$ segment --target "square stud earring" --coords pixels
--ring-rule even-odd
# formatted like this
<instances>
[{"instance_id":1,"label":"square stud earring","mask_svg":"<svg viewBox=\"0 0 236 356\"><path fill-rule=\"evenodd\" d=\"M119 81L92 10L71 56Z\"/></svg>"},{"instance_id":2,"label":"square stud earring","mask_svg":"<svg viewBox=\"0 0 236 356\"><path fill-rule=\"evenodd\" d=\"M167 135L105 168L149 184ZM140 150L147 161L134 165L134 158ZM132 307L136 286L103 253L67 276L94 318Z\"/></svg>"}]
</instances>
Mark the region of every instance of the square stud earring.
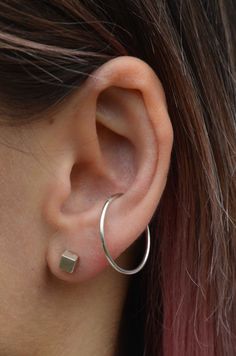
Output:
<instances>
[{"instance_id":1,"label":"square stud earring","mask_svg":"<svg viewBox=\"0 0 236 356\"><path fill-rule=\"evenodd\" d=\"M65 250L63 254L61 256L59 267L64 271L69 273L73 273L74 270L79 258L77 255L72 252L68 250Z\"/></svg>"}]
</instances>

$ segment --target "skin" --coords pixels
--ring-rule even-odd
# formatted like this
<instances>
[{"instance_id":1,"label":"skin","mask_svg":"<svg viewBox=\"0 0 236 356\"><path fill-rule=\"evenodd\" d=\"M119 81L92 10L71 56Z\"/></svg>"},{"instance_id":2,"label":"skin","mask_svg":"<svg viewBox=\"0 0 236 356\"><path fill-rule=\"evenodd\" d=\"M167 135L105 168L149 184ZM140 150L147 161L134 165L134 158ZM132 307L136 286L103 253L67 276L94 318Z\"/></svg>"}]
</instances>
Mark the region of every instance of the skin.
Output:
<instances>
[{"instance_id":1,"label":"skin","mask_svg":"<svg viewBox=\"0 0 236 356\"><path fill-rule=\"evenodd\" d=\"M94 355L113 356L123 306L131 276L124 276L112 269L105 258L100 239L98 227L101 210L106 199L116 192L125 192L110 205L106 216L105 233L110 252L121 266L128 269L136 267L139 262L135 257L135 243L148 224L157 206L165 187L168 172L173 141L173 132L162 86L157 76L147 64L137 58L123 56L109 61L95 71L80 88L58 106L57 111L41 120L20 128L1 127L0 170L1 189L0 232L0 355L5 356L55 356L73 355L90 356ZM79 255L79 262L73 274L66 273L59 268L60 257L66 248Z\"/></svg>"}]
</instances>

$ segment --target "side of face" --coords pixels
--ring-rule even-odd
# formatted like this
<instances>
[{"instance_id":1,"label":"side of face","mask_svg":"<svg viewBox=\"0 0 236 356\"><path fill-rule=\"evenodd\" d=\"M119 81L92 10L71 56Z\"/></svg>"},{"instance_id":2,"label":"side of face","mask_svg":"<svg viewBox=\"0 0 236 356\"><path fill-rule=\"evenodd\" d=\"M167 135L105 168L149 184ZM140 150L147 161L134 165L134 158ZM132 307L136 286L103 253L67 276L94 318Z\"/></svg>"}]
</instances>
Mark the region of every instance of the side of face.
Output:
<instances>
[{"instance_id":1,"label":"side of face","mask_svg":"<svg viewBox=\"0 0 236 356\"><path fill-rule=\"evenodd\" d=\"M106 198L112 194L120 191L125 193L109 209L109 222L106 227L110 251L115 259L131 246L143 231L154 213L166 184L173 139L173 133L162 86L155 74L147 64L135 58L123 56L109 61L99 68L92 77L63 104L55 115L53 125L46 119L21 127L1 127L0 134L0 207L0 293L1 297L0 310L0 334L10 348L9 340L13 338L18 339L18 347L25 342L24 337L18 337L19 328L28 339L41 332L47 333L46 324L53 325L60 299L67 288L73 289L101 274L108 266L98 235L98 224L100 212ZM80 257L80 266L74 274L68 274L59 269L60 256L65 249L74 250Z\"/></svg>"}]
</instances>

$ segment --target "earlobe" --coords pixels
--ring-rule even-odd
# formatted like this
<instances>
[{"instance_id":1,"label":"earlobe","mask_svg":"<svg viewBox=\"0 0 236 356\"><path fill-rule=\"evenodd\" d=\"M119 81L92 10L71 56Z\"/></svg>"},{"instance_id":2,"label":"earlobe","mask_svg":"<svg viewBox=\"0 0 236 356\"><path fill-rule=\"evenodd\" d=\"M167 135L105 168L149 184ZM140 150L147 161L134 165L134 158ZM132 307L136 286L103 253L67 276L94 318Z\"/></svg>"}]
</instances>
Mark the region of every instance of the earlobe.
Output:
<instances>
[{"instance_id":1,"label":"earlobe","mask_svg":"<svg viewBox=\"0 0 236 356\"><path fill-rule=\"evenodd\" d=\"M65 107L61 110L59 124L52 127L51 134L59 139L54 141L58 149L53 161L59 163L53 166L54 173L45 190L45 199L43 207L43 215L48 224L56 228L56 232L48 243L47 262L52 273L61 279L72 282L84 281L102 271L108 264L99 235L99 219L106 199L112 195L121 192L125 194L114 200L107 213L106 230L106 243L114 260L132 245L146 228L155 211L165 186L170 160L173 137L172 127L168 113L163 89L156 75L146 63L136 58L123 56L109 61L95 71L78 90L65 103ZM60 268L61 255L67 250L79 257L74 273L68 273ZM138 266L139 260L135 266L121 266L128 269Z\"/></svg>"}]
</instances>

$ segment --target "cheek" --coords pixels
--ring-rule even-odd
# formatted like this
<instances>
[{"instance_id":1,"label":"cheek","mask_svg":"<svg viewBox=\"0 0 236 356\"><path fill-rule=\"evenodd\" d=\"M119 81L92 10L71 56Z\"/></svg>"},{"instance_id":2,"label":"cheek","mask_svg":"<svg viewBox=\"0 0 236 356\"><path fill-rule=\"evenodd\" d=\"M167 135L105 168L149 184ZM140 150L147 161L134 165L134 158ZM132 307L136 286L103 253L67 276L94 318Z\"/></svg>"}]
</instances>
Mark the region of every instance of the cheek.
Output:
<instances>
[{"instance_id":1,"label":"cheek","mask_svg":"<svg viewBox=\"0 0 236 356\"><path fill-rule=\"evenodd\" d=\"M1 298L0 309L0 335L7 338L14 334L14 330L18 328L26 328L28 320L41 311L39 311L38 293L45 277L46 264L45 259L45 251L48 232L41 219L40 208L40 188L42 188L42 172L41 174L42 168L32 156L31 154L26 155L21 152L0 145L0 164L1 168L0 173L0 294Z\"/></svg>"}]
</instances>

